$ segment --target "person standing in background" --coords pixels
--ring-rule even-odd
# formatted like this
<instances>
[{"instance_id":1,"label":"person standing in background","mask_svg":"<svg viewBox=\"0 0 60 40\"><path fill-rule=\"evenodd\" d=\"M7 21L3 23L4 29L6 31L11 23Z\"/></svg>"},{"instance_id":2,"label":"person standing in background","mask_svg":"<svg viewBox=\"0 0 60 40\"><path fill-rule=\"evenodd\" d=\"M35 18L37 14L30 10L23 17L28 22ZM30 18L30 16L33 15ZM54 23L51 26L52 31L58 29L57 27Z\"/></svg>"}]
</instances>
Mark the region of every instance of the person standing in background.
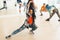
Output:
<instances>
[{"instance_id":1,"label":"person standing in background","mask_svg":"<svg viewBox=\"0 0 60 40\"><path fill-rule=\"evenodd\" d=\"M22 1L21 0L17 0L17 2L19 6L19 12L21 12ZM15 6L17 5L16 3Z\"/></svg>"}]
</instances>

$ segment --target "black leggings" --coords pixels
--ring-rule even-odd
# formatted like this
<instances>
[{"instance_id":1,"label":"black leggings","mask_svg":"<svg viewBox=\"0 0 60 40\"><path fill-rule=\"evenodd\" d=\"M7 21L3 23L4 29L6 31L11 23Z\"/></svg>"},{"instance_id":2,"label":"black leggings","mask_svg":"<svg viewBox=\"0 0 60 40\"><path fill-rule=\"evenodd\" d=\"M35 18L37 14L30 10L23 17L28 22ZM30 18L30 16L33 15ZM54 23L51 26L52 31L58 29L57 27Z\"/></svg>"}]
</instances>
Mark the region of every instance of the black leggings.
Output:
<instances>
[{"instance_id":1,"label":"black leggings","mask_svg":"<svg viewBox=\"0 0 60 40\"><path fill-rule=\"evenodd\" d=\"M38 27L34 24L28 26L31 28L33 29L30 31L35 31L37 28Z\"/></svg>"}]
</instances>

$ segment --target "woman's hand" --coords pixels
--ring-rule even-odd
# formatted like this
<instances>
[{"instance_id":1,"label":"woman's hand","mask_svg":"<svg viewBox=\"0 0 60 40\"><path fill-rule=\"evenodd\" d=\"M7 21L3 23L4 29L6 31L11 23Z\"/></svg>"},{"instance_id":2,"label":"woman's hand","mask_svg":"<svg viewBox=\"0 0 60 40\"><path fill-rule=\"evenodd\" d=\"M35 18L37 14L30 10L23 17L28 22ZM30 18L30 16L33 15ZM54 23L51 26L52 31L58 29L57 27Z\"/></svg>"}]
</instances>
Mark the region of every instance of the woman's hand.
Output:
<instances>
[{"instance_id":1,"label":"woman's hand","mask_svg":"<svg viewBox=\"0 0 60 40\"><path fill-rule=\"evenodd\" d=\"M32 1L28 2L30 3L34 2Z\"/></svg>"}]
</instances>

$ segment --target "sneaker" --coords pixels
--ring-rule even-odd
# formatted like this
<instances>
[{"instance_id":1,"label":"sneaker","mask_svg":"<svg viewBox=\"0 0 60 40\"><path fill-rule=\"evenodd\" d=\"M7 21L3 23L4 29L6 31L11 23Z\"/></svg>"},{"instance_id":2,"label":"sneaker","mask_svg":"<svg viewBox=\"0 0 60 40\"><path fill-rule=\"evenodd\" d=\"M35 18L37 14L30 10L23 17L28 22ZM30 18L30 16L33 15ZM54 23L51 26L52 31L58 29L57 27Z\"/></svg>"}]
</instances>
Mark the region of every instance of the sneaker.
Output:
<instances>
[{"instance_id":1,"label":"sneaker","mask_svg":"<svg viewBox=\"0 0 60 40\"><path fill-rule=\"evenodd\" d=\"M6 39L10 38L11 36L12 35L8 35L7 37L6 35Z\"/></svg>"},{"instance_id":2,"label":"sneaker","mask_svg":"<svg viewBox=\"0 0 60 40\"><path fill-rule=\"evenodd\" d=\"M49 19L46 19L46 21L49 21Z\"/></svg>"}]
</instances>

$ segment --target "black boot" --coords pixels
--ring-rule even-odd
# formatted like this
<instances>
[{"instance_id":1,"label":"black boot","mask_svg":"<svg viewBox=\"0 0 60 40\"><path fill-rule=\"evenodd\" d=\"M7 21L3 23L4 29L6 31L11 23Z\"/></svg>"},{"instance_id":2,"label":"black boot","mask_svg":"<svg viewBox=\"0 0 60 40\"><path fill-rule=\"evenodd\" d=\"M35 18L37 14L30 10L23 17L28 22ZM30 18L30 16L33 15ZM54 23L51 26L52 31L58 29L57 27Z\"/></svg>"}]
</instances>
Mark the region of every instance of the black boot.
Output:
<instances>
[{"instance_id":1,"label":"black boot","mask_svg":"<svg viewBox=\"0 0 60 40\"><path fill-rule=\"evenodd\" d=\"M42 16L43 16L43 14L39 15Z\"/></svg>"},{"instance_id":2,"label":"black boot","mask_svg":"<svg viewBox=\"0 0 60 40\"><path fill-rule=\"evenodd\" d=\"M46 21L49 21L49 19L46 19Z\"/></svg>"},{"instance_id":3,"label":"black boot","mask_svg":"<svg viewBox=\"0 0 60 40\"><path fill-rule=\"evenodd\" d=\"M6 39L10 38L11 36L12 35L8 35L7 37L6 35Z\"/></svg>"}]
</instances>

